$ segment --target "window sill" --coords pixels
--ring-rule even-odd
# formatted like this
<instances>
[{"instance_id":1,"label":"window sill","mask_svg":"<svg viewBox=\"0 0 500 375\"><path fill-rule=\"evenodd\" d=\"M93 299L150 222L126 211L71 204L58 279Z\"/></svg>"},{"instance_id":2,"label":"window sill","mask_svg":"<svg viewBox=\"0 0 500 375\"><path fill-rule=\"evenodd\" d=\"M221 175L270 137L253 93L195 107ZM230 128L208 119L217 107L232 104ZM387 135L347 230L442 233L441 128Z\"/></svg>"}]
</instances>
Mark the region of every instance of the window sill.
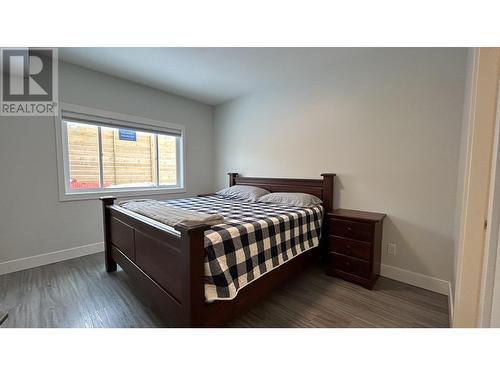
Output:
<instances>
[{"instance_id":1,"label":"window sill","mask_svg":"<svg viewBox=\"0 0 500 375\"><path fill-rule=\"evenodd\" d=\"M111 195L120 198L143 196L177 194L186 192L185 188L176 187L174 188L152 188L130 189L109 189L93 192L84 192L64 193L60 194L59 201L65 201L92 200L103 196L107 196Z\"/></svg>"}]
</instances>

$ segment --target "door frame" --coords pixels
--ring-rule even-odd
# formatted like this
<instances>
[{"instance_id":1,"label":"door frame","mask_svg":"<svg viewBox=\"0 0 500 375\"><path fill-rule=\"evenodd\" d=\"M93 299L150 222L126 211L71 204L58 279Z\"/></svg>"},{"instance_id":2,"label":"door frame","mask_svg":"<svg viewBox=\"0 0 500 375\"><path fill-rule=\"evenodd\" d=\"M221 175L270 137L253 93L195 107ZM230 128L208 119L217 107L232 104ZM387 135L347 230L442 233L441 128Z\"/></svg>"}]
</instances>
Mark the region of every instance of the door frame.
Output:
<instances>
[{"instance_id":1,"label":"door frame","mask_svg":"<svg viewBox=\"0 0 500 375\"><path fill-rule=\"evenodd\" d=\"M488 205L488 212L484 259L483 268L483 276L481 286L479 321L479 327L491 327L493 312L500 315L500 310L494 312L493 309L500 309L494 302L494 298L500 291L500 276L498 272L500 268L500 255L499 248L500 244L499 240L500 232L500 146L500 88L499 91L497 105L496 123L492 159L490 186L490 195Z\"/></svg>"},{"instance_id":2,"label":"door frame","mask_svg":"<svg viewBox=\"0 0 500 375\"><path fill-rule=\"evenodd\" d=\"M452 327L480 327L482 286L484 272L486 232L485 227L485 222L488 218L490 197L491 173L494 137L496 126L499 88L498 87L500 68L500 48L474 48L474 55L470 110L467 122L467 149L465 161L464 186L460 217L460 227L458 240L456 278L453 318Z\"/></svg>"}]
</instances>

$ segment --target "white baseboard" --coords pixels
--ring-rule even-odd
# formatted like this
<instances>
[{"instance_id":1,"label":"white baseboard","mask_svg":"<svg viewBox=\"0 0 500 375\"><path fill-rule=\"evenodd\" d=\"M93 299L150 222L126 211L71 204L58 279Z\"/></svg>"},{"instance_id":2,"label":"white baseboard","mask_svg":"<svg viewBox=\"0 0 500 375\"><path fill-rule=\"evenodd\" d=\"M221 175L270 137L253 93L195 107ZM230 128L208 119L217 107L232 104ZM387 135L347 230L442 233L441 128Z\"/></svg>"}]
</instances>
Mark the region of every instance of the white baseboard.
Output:
<instances>
[{"instance_id":1,"label":"white baseboard","mask_svg":"<svg viewBox=\"0 0 500 375\"><path fill-rule=\"evenodd\" d=\"M104 242L90 244L68 249L44 254L23 258L13 260L0 263L0 275L36 267L66 260L96 253L104 251Z\"/></svg>"},{"instance_id":2,"label":"white baseboard","mask_svg":"<svg viewBox=\"0 0 500 375\"><path fill-rule=\"evenodd\" d=\"M0 263L0 275L62 261L104 251L104 242L99 242L59 251L8 261ZM448 281L392 266L381 264L381 276L399 281L449 296L450 310L450 315L452 315L453 309L453 299L451 295L451 285Z\"/></svg>"},{"instance_id":3,"label":"white baseboard","mask_svg":"<svg viewBox=\"0 0 500 375\"><path fill-rule=\"evenodd\" d=\"M445 295L449 295L450 291L450 284L448 281L426 275L418 273L392 266L381 264L381 276L382 276L425 289L429 290Z\"/></svg>"}]
</instances>

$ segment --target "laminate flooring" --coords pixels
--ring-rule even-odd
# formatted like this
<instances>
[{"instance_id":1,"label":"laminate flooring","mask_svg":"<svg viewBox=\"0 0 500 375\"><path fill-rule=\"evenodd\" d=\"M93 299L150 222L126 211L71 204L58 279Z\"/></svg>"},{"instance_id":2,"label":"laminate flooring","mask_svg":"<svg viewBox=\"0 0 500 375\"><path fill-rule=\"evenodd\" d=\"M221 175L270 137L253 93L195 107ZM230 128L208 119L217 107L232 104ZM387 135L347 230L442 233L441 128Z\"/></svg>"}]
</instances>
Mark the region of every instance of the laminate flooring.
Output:
<instances>
[{"instance_id":1,"label":"laminate flooring","mask_svg":"<svg viewBox=\"0 0 500 375\"><path fill-rule=\"evenodd\" d=\"M100 253L0 276L0 310L10 314L0 328L17 327L169 327L168 323L157 315L148 302L134 286L126 273L119 268L117 272L108 274L104 270L103 254ZM372 291L340 279L327 276L319 264L314 265L274 292L248 312L228 323L228 327L417 327L449 327L449 321L447 297L439 294L381 277Z\"/></svg>"}]
</instances>

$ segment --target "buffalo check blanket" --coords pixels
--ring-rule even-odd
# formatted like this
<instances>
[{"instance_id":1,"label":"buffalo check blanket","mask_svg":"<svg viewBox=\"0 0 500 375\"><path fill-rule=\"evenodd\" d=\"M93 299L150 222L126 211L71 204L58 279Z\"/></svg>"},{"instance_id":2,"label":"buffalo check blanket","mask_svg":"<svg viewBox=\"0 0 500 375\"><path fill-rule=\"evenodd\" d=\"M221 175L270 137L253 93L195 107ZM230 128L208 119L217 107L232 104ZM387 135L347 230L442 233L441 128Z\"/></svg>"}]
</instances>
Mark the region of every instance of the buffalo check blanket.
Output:
<instances>
[{"instance_id":1,"label":"buffalo check blanket","mask_svg":"<svg viewBox=\"0 0 500 375\"><path fill-rule=\"evenodd\" d=\"M224 216L224 224L215 225L205 232L205 297L208 303L217 300L227 300L235 298L239 290L266 273L283 264L294 257L318 245L321 233L323 210L321 206L307 208L277 205L268 203L254 203L222 198L218 196L203 197L162 201L166 205L207 214L220 214Z\"/></svg>"}]
</instances>

